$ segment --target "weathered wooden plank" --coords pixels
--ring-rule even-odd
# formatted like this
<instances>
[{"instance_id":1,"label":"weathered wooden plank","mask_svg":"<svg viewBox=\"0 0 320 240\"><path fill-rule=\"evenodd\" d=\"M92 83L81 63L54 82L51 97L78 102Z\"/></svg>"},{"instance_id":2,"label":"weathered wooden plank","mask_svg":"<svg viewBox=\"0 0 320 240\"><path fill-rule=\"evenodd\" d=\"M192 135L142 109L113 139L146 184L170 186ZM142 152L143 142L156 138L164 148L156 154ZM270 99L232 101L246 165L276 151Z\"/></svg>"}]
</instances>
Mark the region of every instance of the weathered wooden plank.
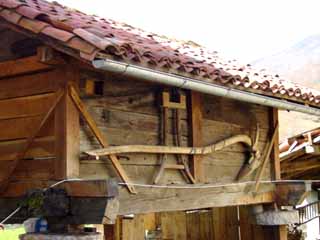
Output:
<instances>
[{"instance_id":1,"label":"weathered wooden plank","mask_svg":"<svg viewBox=\"0 0 320 240\"><path fill-rule=\"evenodd\" d=\"M159 213L157 214L159 221L158 219L158 224L161 228L162 234L162 238L165 239L190 239L188 238L187 237L187 230L186 213L184 212L179 212L173 211L175 212L165 212Z\"/></svg>"},{"instance_id":2,"label":"weathered wooden plank","mask_svg":"<svg viewBox=\"0 0 320 240\"><path fill-rule=\"evenodd\" d=\"M80 141L79 124L79 114L71 98L68 93L67 87L68 83L78 84L79 78L79 72L75 69L71 68L69 69L61 69L58 80L63 87L64 91L64 95L58 105L55 111L55 135L56 139L60 139L56 143L55 148L55 152L57 161L55 161L55 179L61 179L79 177L79 152L80 148L79 145Z\"/></svg>"},{"instance_id":3,"label":"weathered wooden plank","mask_svg":"<svg viewBox=\"0 0 320 240\"><path fill-rule=\"evenodd\" d=\"M118 184L114 179L111 179L107 180L97 180L77 181L73 181L65 182L58 187L66 190L69 196L78 197L114 197L118 196Z\"/></svg>"},{"instance_id":4,"label":"weathered wooden plank","mask_svg":"<svg viewBox=\"0 0 320 240\"><path fill-rule=\"evenodd\" d=\"M214 239L224 240L233 239L237 240L239 236L238 235L238 222L237 211L237 207L225 207L221 208L213 208L212 211L213 221L213 225Z\"/></svg>"},{"instance_id":5,"label":"weathered wooden plank","mask_svg":"<svg viewBox=\"0 0 320 240\"><path fill-rule=\"evenodd\" d=\"M279 125L278 109L274 108L272 108L271 120L271 126L275 129L276 133L275 132L276 136L275 137L273 150L271 153L271 157L273 164L272 163L274 179L276 180L280 180L281 178L280 158L279 155L280 155L279 150L279 128L276 127Z\"/></svg>"},{"instance_id":6,"label":"weathered wooden plank","mask_svg":"<svg viewBox=\"0 0 320 240\"><path fill-rule=\"evenodd\" d=\"M94 120L88 112L85 106L82 102L74 87L70 85L69 87L70 95L70 96L72 100L79 112L81 112L83 118L84 118L92 132L102 146L105 147L109 146L108 142L97 126ZM120 164L116 155L110 155L109 157L115 169L120 177L124 183L130 183L130 180ZM126 185L126 186L131 193L136 193L134 187L130 185Z\"/></svg>"},{"instance_id":7,"label":"weathered wooden plank","mask_svg":"<svg viewBox=\"0 0 320 240\"><path fill-rule=\"evenodd\" d=\"M39 126L40 122L43 117L43 115L38 116L14 119L0 120L0 141L12 140L17 139L21 139L29 137L33 130L38 126ZM54 123L53 120L54 116L51 116L41 129L37 135L38 137L47 136L52 136L53 134Z\"/></svg>"},{"instance_id":8,"label":"weathered wooden plank","mask_svg":"<svg viewBox=\"0 0 320 240\"><path fill-rule=\"evenodd\" d=\"M199 216L198 212L192 212L187 214L186 215L186 221L187 235L187 239L194 240L195 240L199 239L200 233L200 225L199 227L200 221L200 214Z\"/></svg>"},{"instance_id":9,"label":"weathered wooden plank","mask_svg":"<svg viewBox=\"0 0 320 240\"><path fill-rule=\"evenodd\" d=\"M52 92L56 91L59 87L57 83L57 76L58 70L54 70L48 72L36 73L29 75L18 76L10 78L0 79L0 99L5 99L19 97L27 96Z\"/></svg>"},{"instance_id":10,"label":"weathered wooden plank","mask_svg":"<svg viewBox=\"0 0 320 240\"><path fill-rule=\"evenodd\" d=\"M259 123L260 129L268 128L269 124L269 119L268 108L264 107L228 99L214 96L204 95L204 107L203 115L204 119L210 119L212 120L226 122L241 126L248 128L252 126L256 126L256 123ZM234 114L230 114L231 111Z\"/></svg>"},{"instance_id":11,"label":"weathered wooden plank","mask_svg":"<svg viewBox=\"0 0 320 240\"><path fill-rule=\"evenodd\" d=\"M124 218L122 221L122 239L135 240L145 239L144 238L145 231L144 224L144 215L134 215L136 216L132 219L128 219Z\"/></svg>"},{"instance_id":12,"label":"weathered wooden plank","mask_svg":"<svg viewBox=\"0 0 320 240\"><path fill-rule=\"evenodd\" d=\"M130 179L134 182L149 184L153 182L153 177L158 168L153 166L144 166L126 165L122 165L127 174ZM113 177L113 178L117 178L117 174L115 170L110 165L100 165L96 166L93 164L84 164L86 165L80 164L80 174L81 178L97 179ZM160 181L161 184L172 183L184 183L186 182L182 175L174 171L167 170Z\"/></svg>"},{"instance_id":13,"label":"weathered wooden plank","mask_svg":"<svg viewBox=\"0 0 320 240\"><path fill-rule=\"evenodd\" d=\"M43 114L48 110L54 99L55 95L54 93L48 93L50 94L45 94L22 97L4 100L0 101L0 120L7 119L16 118L20 118L33 116L37 116ZM0 84L1 86L1 81Z\"/></svg>"},{"instance_id":14,"label":"weathered wooden plank","mask_svg":"<svg viewBox=\"0 0 320 240\"><path fill-rule=\"evenodd\" d=\"M253 229L250 220L249 206L239 206L239 215L240 233L241 239L250 240L254 240L253 235Z\"/></svg>"},{"instance_id":15,"label":"weathered wooden plank","mask_svg":"<svg viewBox=\"0 0 320 240\"><path fill-rule=\"evenodd\" d=\"M51 179L40 179L32 178L28 176L28 181L25 181L25 179L13 179L9 184L7 190L0 197L20 197L24 195L28 190L33 189L44 189L49 187L53 185L57 188L61 188L66 190L69 196L78 197L113 197L118 196L118 186L116 182L112 179L106 180L90 180L78 182L77 181L63 182L55 181ZM53 174L53 169L50 165L49 162L54 160L32 160L33 165L29 172L27 173L26 166L31 160L25 160L21 162L21 168L19 164L17 172L21 171L21 174L24 170L24 174L28 174L32 174L32 172L36 172L37 164L41 163L44 171L49 171ZM47 165L47 169L45 170L45 165Z\"/></svg>"},{"instance_id":16,"label":"weathered wooden plank","mask_svg":"<svg viewBox=\"0 0 320 240\"><path fill-rule=\"evenodd\" d=\"M104 127L106 126L114 128L118 128L130 130L137 130L154 132L158 131L159 123L159 119L157 111L154 115L152 115L145 113L133 112L116 109L111 108L117 105L116 103L112 106L104 106L101 104L97 103L100 99L91 100L89 101L95 101L98 106L92 106L88 104L88 100L85 101L88 107L89 111L94 118L98 126ZM235 134L245 133L254 136L256 125L248 126L246 127L224 121L218 121L207 119L203 119L203 125L205 137L210 137L210 134L216 138L222 137L226 135ZM183 136L187 136L189 131L186 120L181 120L181 131ZM268 134L267 128L260 128L261 140L265 139ZM172 128L171 121L169 121L168 133L172 133ZM215 139L209 138L209 141L212 140L214 141Z\"/></svg>"},{"instance_id":17,"label":"weathered wooden plank","mask_svg":"<svg viewBox=\"0 0 320 240\"><path fill-rule=\"evenodd\" d=\"M105 82L104 97L99 99L89 99L85 100L88 106L102 106L108 109L116 109L125 111L142 113L154 115L158 115L157 108L154 107L157 99L157 88L156 88L142 82L141 83L137 82L132 83L132 81L121 79L112 79L109 77ZM211 111L216 111L216 114L217 118L216 119L222 122L229 122L227 114L221 115L222 111L217 111L216 110L223 108L224 112L228 112L228 110L235 110L241 114L240 118L243 120L240 123L245 126L249 126L247 113L253 113L258 120L262 128L268 128L268 112L266 107L250 104L243 103L241 109L239 109L239 102L218 97L205 95L205 109L210 111L204 111L204 115L208 115ZM235 124L239 124L239 119L235 117L232 119ZM255 127L255 123L250 125ZM238 116L238 113L233 115ZM112 85L112 88L108 87Z\"/></svg>"},{"instance_id":18,"label":"weathered wooden plank","mask_svg":"<svg viewBox=\"0 0 320 240\"><path fill-rule=\"evenodd\" d=\"M155 230L157 226L156 225L156 214L154 213L150 213L142 215L144 216L144 228L145 230L149 230L153 231Z\"/></svg>"},{"instance_id":19,"label":"weathered wooden plank","mask_svg":"<svg viewBox=\"0 0 320 240\"><path fill-rule=\"evenodd\" d=\"M203 127L202 108L203 104L202 100L202 96L200 93L196 92L191 92L190 95L189 111L188 116L189 114L190 138L190 146L197 147L199 147L203 145ZM204 182L204 175L203 156L191 156L190 159L190 166L191 172L193 176L197 182Z\"/></svg>"},{"instance_id":20,"label":"weathered wooden plank","mask_svg":"<svg viewBox=\"0 0 320 240\"><path fill-rule=\"evenodd\" d=\"M54 143L55 139L54 136L49 136L45 137L42 137L36 138L25 155L25 159L41 158L48 157L53 157L54 155ZM5 141L1 141L0 144L0 161L4 161L13 160L18 151L20 151L26 143L26 138L21 140Z\"/></svg>"},{"instance_id":21,"label":"weathered wooden plank","mask_svg":"<svg viewBox=\"0 0 320 240\"><path fill-rule=\"evenodd\" d=\"M0 78L8 77L13 76L31 73L34 72L42 71L46 71L53 68L51 66L40 62L38 56L32 56L30 57L29 57L3 62L0 63L0 70L1 68Z\"/></svg>"},{"instance_id":22,"label":"weathered wooden plank","mask_svg":"<svg viewBox=\"0 0 320 240\"><path fill-rule=\"evenodd\" d=\"M92 107L87 110L92 115L96 122L98 127L102 126L103 127L108 126L108 127L124 129L128 130L132 130L149 131L154 133L159 131L159 116L127 111L117 110L107 108L103 107ZM181 131L184 136L188 136L188 128L186 120L181 120ZM172 121L168 121L168 127L167 132L173 134L172 127Z\"/></svg>"},{"instance_id":23,"label":"weathered wooden plank","mask_svg":"<svg viewBox=\"0 0 320 240\"><path fill-rule=\"evenodd\" d=\"M13 172L11 177L12 181L29 180L48 180L52 179L53 175L53 159L50 159L46 160L22 160L17 167L14 172ZM5 176L6 178L6 173L10 167L13 162L14 161L1 161L0 164L0 180L4 180Z\"/></svg>"},{"instance_id":24,"label":"weathered wooden plank","mask_svg":"<svg viewBox=\"0 0 320 240\"><path fill-rule=\"evenodd\" d=\"M208 210L206 211L200 211L199 214L199 225L200 231L199 229L200 234L199 239L204 240L210 240L214 239L213 234L213 227L212 219L213 221L212 215L212 211Z\"/></svg>"},{"instance_id":25,"label":"weathered wooden plank","mask_svg":"<svg viewBox=\"0 0 320 240\"><path fill-rule=\"evenodd\" d=\"M62 96L63 93L60 89L56 94L54 101L46 113L42 117L39 121L38 125L33 129L30 132L30 136L29 134L25 145L17 154L15 158L5 174L4 175L3 181L1 181L0 190L1 194L2 193L7 189L9 182L10 184L10 179L12 174L21 160L24 159L26 153L33 142L35 138L36 138L40 131L48 121L48 120L52 114L52 113L59 102Z\"/></svg>"},{"instance_id":26,"label":"weathered wooden plank","mask_svg":"<svg viewBox=\"0 0 320 240\"><path fill-rule=\"evenodd\" d=\"M231 166L229 166L217 163L215 164L205 165L205 177L206 183L229 183L234 182L236 176L242 164ZM152 183L153 175L157 170L158 165L143 164L139 165L129 163L128 165L126 162L126 158L120 158L123 167L132 181L142 183L148 184ZM113 177L117 176L111 166L110 162L107 160L106 164L96 163L80 163L80 174L81 178L91 178L95 179ZM161 180L161 184L165 184L176 183L185 184L186 182L184 178L180 174L175 171L166 171ZM266 180L270 178L270 173L266 172L263 176L263 179ZM176 160L172 157L169 162L173 162ZM254 179L252 177L243 180L245 181ZM149 158L139 155L143 158L149 159ZM139 159L138 155L136 158L129 160ZM156 158L153 159L156 161Z\"/></svg>"},{"instance_id":27,"label":"weathered wooden plank","mask_svg":"<svg viewBox=\"0 0 320 240\"><path fill-rule=\"evenodd\" d=\"M139 188L139 194L133 196L133 195L120 194L119 198L120 204L119 214L138 213L169 211L187 210L200 208L217 207L253 204L273 202L274 200L274 184L267 184L261 185L261 191L256 195L245 190L248 186L245 184L240 186L219 187L213 188L187 189L178 189L166 188L162 189L156 188Z\"/></svg>"}]
</instances>

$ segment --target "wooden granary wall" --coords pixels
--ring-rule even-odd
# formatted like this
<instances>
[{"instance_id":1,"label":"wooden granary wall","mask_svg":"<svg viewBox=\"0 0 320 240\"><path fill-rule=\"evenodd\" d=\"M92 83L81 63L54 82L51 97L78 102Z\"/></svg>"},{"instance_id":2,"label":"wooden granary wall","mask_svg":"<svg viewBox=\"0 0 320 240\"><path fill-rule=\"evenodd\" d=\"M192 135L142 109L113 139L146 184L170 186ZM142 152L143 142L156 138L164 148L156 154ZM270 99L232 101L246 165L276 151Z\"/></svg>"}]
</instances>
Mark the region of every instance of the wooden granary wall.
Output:
<instances>
[{"instance_id":1,"label":"wooden granary wall","mask_svg":"<svg viewBox=\"0 0 320 240\"><path fill-rule=\"evenodd\" d=\"M124 79L118 76L98 76L88 73L83 73L80 90L82 98L100 128L108 139L111 145L128 145L132 144L151 145L159 145L159 124L160 106L159 99L163 86L152 85L132 79ZM204 95L202 99L203 118L201 131L202 139L202 146L208 145L238 134L246 134L254 140L258 124L260 133L259 142L259 150L263 151L270 137L270 124L272 116L272 109L262 106L244 103L219 97ZM202 159L204 167L203 178L203 183L229 183L234 181L241 167L247 159L246 150L241 144L236 144L206 156ZM151 184L156 171L159 166L158 156L154 154L119 154L119 159L133 182L147 184ZM81 160L80 169L80 176L88 178L115 177L112 167L108 167L108 160ZM90 132L86 128L85 124L81 124L80 147L81 152L99 147L98 143ZM190 117L187 110L181 110L181 118L182 146L190 146L191 132ZM174 183L183 184L187 183L179 171L167 170L159 183L168 184ZM85 81L103 82L103 96L95 95L91 96L85 95ZM172 115L170 115L169 126L167 134L169 145L173 145ZM269 164L265 170L264 179L270 179L272 172ZM175 163L175 158L170 155L168 162Z\"/></svg>"}]
</instances>

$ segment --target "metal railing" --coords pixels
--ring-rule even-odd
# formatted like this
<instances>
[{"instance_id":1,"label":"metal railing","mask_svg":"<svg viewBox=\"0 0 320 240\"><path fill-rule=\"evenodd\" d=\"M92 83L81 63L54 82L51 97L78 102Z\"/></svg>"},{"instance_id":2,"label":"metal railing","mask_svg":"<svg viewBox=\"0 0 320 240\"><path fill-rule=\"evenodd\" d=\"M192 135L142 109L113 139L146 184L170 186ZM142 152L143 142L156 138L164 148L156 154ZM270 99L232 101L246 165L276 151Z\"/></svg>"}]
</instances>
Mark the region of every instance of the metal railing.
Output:
<instances>
[{"instance_id":1,"label":"metal railing","mask_svg":"<svg viewBox=\"0 0 320 240\"><path fill-rule=\"evenodd\" d=\"M298 207L296 207L296 211L297 209L299 213L299 221L298 225L301 225L306 223L310 221L319 217L320 217L320 211L319 213L320 207L320 201L316 201L316 202L311 203L304 206Z\"/></svg>"}]
</instances>

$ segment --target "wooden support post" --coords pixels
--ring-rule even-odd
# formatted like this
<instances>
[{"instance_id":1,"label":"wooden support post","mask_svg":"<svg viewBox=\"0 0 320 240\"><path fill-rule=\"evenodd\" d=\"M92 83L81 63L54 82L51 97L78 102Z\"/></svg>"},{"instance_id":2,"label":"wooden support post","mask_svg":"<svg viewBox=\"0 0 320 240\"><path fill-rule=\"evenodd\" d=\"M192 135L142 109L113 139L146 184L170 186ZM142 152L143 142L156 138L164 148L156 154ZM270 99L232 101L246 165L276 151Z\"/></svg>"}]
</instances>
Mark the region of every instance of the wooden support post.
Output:
<instances>
[{"instance_id":1,"label":"wooden support post","mask_svg":"<svg viewBox=\"0 0 320 240\"><path fill-rule=\"evenodd\" d=\"M272 113L271 126L274 128L275 134L274 146L272 151L271 154L272 163L274 163L270 166L273 166L274 172L273 176L274 180L280 180L281 178L280 162L279 151L279 127L277 129L277 126L279 126L278 112L278 109L274 108L272 108Z\"/></svg>"},{"instance_id":2,"label":"wooden support post","mask_svg":"<svg viewBox=\"0 0 320 240\"><path fill-rule=\"evenodd\" d=\"M191 146L193 146L197 147L202 146L202 120L203 122L202 113L202 98L200 93L191 91L190 95L189 104L189 111L188 116L189 114L190 134L190 142ZM201 156L194 155L190 157L190 164L191 172L197 183L198 182L204 182L205 180L204 175L203 160L202 162L203 157Z\"/></svg>"},{"instance_id":3,"label":"wooden support post","mask_svg":"<svg viewBox=\"0 0 320 240\"><path fill-rule=\"evenodd\" d=\"M79 176L79 151L80 153L79 144L80 135L79 118L79 114L70 97L68 93L68 83L73 83L77 85L79 78L79 74L77 70L68 68L68 69L61 70L59 82L61 86L65 89L65 93L56 109L55 114L55 139L56 137L55 146L56 157L55 166L55 179L63 179L77 177Z\"/></svg>"},{"instance_id":4,"label":"wooden support post","mask_svg":"<svg viewBox=\"0 0 320 240\"><path fill-rule=\"evenodd\" d=\"M273 169L272 176L274 180L279 180L281 179L281 175L279 149L279 124L278 109L276 108L272 108L271 117L271 122L270 126L274 128L275 134L274 132L275 137L274 142L274 146L271 153L270 157L271 161L271 169ZM279 226L274 226L272 229L274 233L274 239L279 240L287 240L287 229L286 225L281 225Z\"/></svg>"}]
</instances>

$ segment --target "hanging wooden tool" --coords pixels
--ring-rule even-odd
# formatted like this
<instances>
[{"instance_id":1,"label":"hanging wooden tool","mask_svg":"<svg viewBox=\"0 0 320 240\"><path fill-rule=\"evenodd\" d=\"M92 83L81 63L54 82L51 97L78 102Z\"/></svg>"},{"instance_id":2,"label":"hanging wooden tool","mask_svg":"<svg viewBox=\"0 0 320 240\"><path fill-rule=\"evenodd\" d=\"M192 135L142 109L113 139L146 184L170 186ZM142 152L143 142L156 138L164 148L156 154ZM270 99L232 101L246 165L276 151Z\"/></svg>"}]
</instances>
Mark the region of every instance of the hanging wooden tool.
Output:
<instances>
[{"instance_id":1,"label":"hanging wooden tool","mask_svg":"<svg viewBox=\"0 0 320 240\"><path fill-rule=\"evenodd\" d=\"M236 135L231 137L230 137L210 145L203 147L187 147L169 146L147 145L131 145L115 146L111 146L104 148L93 150L86 151L85 153L91 156L98 158L103 156L107 156L112 154L131 153L139 153L162 154L166 154L197 155L204 155L211 154L224 148L234 144L240 143L249 149L250 149L252 145L252 141L250 137L246 135Z\"/></svg>"},{"instance_id":2,"label":"hanging wooden tool","mask_svg":"<svg viewBox=\"0 0 320 240\"><path fill-rule=\"evenodd\" d=\"M104 147L108 147L109 145L107 141L97 126L94 120L89 113L79 97L77 92L73 86L69 84L69 93L76 107L87 123L89 127L103 148ZM109 157L114 167L122 180L125 184L127 188L131 193L135 194L137 193L134 187L135 186L130 185L130 180L115 154L110 154Z\"/></svg>"},{"instance_id":3,"label":"hanging wooden tool","mask_svg":"<svg viewBox=\"0 0 320 240\"><path fill-rule=\"evenodd\" d=\"M162 104L160 112L160 122L161 126L160 133L160 144L166 146L168 145L167 138L168 117L169 109L173 110L172 111L173 119L173 131L174 141L173 141L176 146L181 146L180 116L180 109L186 109L186 96L179 92L175 92L175 96L167 91L163 91L162 94ZM157 184L163 174L165 169L180 170L182 174L186 179L192 183L196 183L190 171L188 163L186 159L185 159L179 154L176 155L177 164L170 164L166 163L167 155L165 154L161 154L160 159L160 169L156 174L154 178L154 183ZM176 98L174 102L173 98Z\"/></svg>"},{"instance_id":4,"label":"hanging wooden tool","mask_svg":"<svg viewBox=\"0 0 320 240\"><path fill-rule=\"evenodd\" d=\"M258 147L260 132L259 124L257 122L256 130L255 139L251 149L251 156L249 160L245 162L239 171L236 177L236 181L239 181L244 178L250 175L259 167L261 163L261 158L260 160L261 155L259 149L258 151Z\"/></svg>"}]
</instances>

